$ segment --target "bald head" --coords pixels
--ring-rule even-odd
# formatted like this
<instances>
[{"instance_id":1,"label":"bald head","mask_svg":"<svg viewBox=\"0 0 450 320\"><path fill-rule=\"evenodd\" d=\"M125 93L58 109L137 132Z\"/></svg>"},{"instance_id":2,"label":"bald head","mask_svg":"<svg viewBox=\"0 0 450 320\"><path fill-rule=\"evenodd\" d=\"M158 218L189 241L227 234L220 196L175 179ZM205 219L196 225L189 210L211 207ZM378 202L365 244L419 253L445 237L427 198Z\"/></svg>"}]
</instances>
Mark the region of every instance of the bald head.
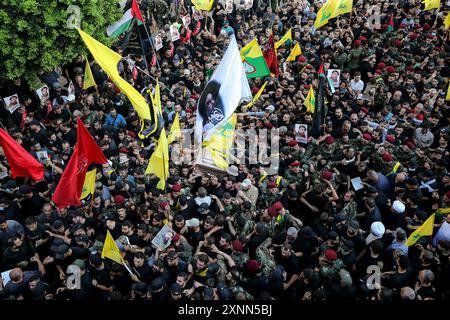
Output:
<instances>
[{"instance_id":1,"label":"bald head","mask_svg":"<svg viewBox=\"0 0 450 320\"><path fill-rule=\"evenodd\" d=\"M20 268L16 268L11 270L9 275L11 280L16 283L19 282L21 282L23 278L23 273L21 269Z\"/></svg>"}]
</instances>

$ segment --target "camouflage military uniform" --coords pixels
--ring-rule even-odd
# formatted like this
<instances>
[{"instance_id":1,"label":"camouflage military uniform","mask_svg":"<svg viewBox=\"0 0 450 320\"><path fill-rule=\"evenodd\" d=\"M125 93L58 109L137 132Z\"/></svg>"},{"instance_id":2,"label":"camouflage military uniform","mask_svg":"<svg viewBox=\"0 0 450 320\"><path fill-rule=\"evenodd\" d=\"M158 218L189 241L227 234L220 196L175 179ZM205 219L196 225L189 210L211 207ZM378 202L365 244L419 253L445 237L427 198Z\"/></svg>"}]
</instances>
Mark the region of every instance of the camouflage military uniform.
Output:
<instances>
[{"instance_id":1,"label":"camouflage military uniform","mask_svg":"<svg viewBox=\"0 0 450 320\"><path fill-rule=\"evenodd\" d=\"M357 213L357 204L356 202L352 200L352 201L345 203L345 204L341 210L340 213L345 215L351 220L355 218Z\"/></svg>"},{"instance_id":2,"label":"camouflage military uniform","mask_svg":"<svg viewBox=\"0 0 450 320\"><path fill-rule=\"evenodd\" d=\"M341 269L344 268L344 264L341 259L336 259L332 264L328 264L321 267L320 268L319 272L321 276L325 281L326 283L330 283L337 278Z\"/></svg>"},{"instance_id":3,"label":"camouflage military uniform","mask_svg":"<svg viewBox=\"0 0 450 320\"><path fill-rule=\"evenodd\" d=\"M239 294L244 294L246 300L254 300L254 297L243 289L241 286L233 285L229 287L233 293L234 297L235 297Z\"/></svg>"},{"instance_id":4,"label":"camouflage military uniform","mask_svg":"<svg viewBox=\"0 0 450 320\"><path fill-rule=\"evenodd\" d=\"M286 171L285 177L286 181L288 185L296 183L296 189L297 189L302 185L303 177L303 173L304 171L302 169L297 173L292 172L290 169Z\"/></svg>"},{"instance_id":5,"label":"camouflage military uniform","mask_svg":"<svg viewBox=\"0 0 450 320\"><path fill-rule=\"evenodd\" d=\"M278 193L274 195L269 191L265 191L260 197L258 201L260 206L264 208L266 208L270 206L281 199L281 195L278 191Z\"/></svg>"},{"instance_id":6,"label":"camouflage military uniform","mask_svg":"<svg viewBox=\"0 0 450 320\"><path fill-rule=\"evenodd\" d=\"M271 274L277 265L275 259L272 257L268 248L271 244L271 238L267 238L257 249L256 252L256 256L257 260L261 262L262 266L262 273L267 276Z\"/></svg>"},{"instance_id":7,"label":"camouflage military uniform","mask_svg":"<svg viewBox=\"0 0 450 320\"><path fill-rule=\"evenodd\" d=\"M224 205L224 211L225 215L230 216L234 215L239 209L239 207L233 203L231 203L227 205Z\"/></svg>"},{"instance_id":8,"label":"camouflage military uniform","mask_svg":"<svg viewBox=\"0 0 450 320\"><path fill-rule=\"evenodd\" d=\"M242 228L238 226L235 226L236 235L239 237L244 238L249 234L251 233L255 224L256 223L252 220L247 220Z\"/></svg>"},{"instance_id":9,"label":"camouflage military uniform","mask_svg":"<svg viewBox=\"0 0 450 320\"><path fill-rule=\"evenodd\" d=\"M238 267L240 267L240 268L246 264L249 259L249 257L246 253L240 252L233 252L231 255L231 257Z\"/></svg>"},{"instance_id":10,"label":"camouflage military uniform","mask_svg":"<svg viewBox=\"0 0 450 320\"><path fill-rule=\"evenodd\" d=\"M332 159L336 150L337 150L333 143L333 145L329 145L323 144L324 145L319 145L314 151L313 153L316 155L321 155L323 159L328 160Z\"/></svg>"},{"instance_id":11,"label":"camouflage military uniform","mask_svg":"<svg viewBox=\"0 0 450 320\"><path fill-rule=\"evenodd\" d=\"M176 251L177 251L179 257L189 263L191 262L192 256L192 248L184 239L180 239L180 244Z\"/></svg>"}]
</instances>

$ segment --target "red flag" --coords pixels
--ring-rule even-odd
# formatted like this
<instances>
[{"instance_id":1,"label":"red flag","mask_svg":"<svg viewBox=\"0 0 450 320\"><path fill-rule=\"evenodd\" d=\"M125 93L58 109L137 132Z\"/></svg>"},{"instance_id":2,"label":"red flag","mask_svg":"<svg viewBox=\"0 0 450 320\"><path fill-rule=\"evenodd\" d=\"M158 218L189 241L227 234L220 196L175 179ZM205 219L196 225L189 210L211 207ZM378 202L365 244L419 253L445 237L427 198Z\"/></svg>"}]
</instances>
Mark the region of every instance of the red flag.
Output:
<instances>
[{"instance_id":1,"label":"red flag","mask_svg":"<svg viewBox=\"0 0 450 320\"><path fill-rule=\"evenodd\" d=\"M279 67L274 42L274 36L273 31L265 47L265 49L263 53L265 59L271 73L278 77L279 73Z\"/></svg>"},{"instance_id":2,"label":"red flag","mask_svg":"<svg viewBox=\"0 0 450 320\"><path fill-rule=\"evenodd\" d=\"M323 64L321 64L319 69L318 74L319 78L321 77L325 77L325 74Z\"/></svg>"},{"instance_id":3,"label":"red flag","mask_svg":"<svg viewBox=\"0 0 450 320\"><path fill-rule=\"evenodd\" d=\"M132 16L139 20L143 23L144 23L144 21L138 5L136 2L136 0L132 0Z\"/></svg>"},{"instance_id":4,"label":"red flag","mask_svg":"<svg viewBox=\"0 0 450 320\"><path fill-rule=\"evenodd\" d=\"M0 128L0 144L8 161L9 166L10 166L13 178L20 177L30 177L36 181L42 180L44 177L44 167L10 136L4 130Z\"/></svg>"},{"instance_id":5,"label":"red flag","mask_svg":"<svg viewBox=\"0 0 450 320\"><path fill-rule=\"evenodd\" d=\"M27 118L27 112L25 111L22 116L21 122L20 129L23 130L26 118Z\"/></svg>"},{"instance_id":6,"label":"red flag","mask_svg":"<svg viewBox=\"0 0 450 320\"><path fill-rule=\"evenodd\" d=\"M52 198L53 202L61 209L70 205L80 205L80 198L88 166L92 163L105 164L107 161L102 151L98 146L93 138L80 119L78 117L77 122L77 144L66 168L65 169Z\"/></svg>"}]
</instances>

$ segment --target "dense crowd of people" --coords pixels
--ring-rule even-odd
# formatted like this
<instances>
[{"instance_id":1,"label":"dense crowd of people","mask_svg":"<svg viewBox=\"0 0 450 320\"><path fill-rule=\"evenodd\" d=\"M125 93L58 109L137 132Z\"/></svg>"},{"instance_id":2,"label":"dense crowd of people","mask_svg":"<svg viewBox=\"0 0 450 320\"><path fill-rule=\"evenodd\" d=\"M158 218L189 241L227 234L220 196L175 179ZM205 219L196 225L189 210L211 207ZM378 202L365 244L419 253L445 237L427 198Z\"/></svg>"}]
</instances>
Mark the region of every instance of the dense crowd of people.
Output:
<instances>
[{"instance_id":1,"label":"dense crowd of people","mask_svg":"<svg viewBox=\"0 0 450 320\"><path fill-rule=\"evenodd\" d=\"M256 37L263 48L272 29L277 41L292 27L292 38L277 50L281 74L277 77L248 79L254 95L265 81L269 81L260 99L248 109L238 106L238 129L279 129L280 163L275 174L267 174L263 165L244 162L231 164L225 174L201 171L195 165L172 158L165 190L157 189L158 178L144 173L156 142L142 143L138 136L140 122L131 104L93 60L91 66L97 86L83 90L84 59L80 59L40 78L50 88L50 103L41 100L23 79L1 82L0 96L18 95L21 106L12 113L0 107L1 126L34 157L46 150L45 179L36 183L27 178L12 179L6 159L1 152L0 223L0 299L54 300L281 300L444 300L450 297L450 213L449 133L450 109L446 96L449 73L449 31L442 25L449 8L445 3L440 10L424 11L420 0L354 1L352 14L342 15L315 31L313 25L322 0L254 1L252 9L236 8L228 14L223 3L217 2L212 11L180 28L180 39L172 43L167 37L170 24L192 10L189 2L139 1L150 31L158 27L166 40L154 59L150 46L147 55L132 55L133 64L123 60L118 67L123 77L146 97L155 87L154 77L160 81L163 116L167 132L178 111L181 129L193 129L199 96L221 59L233 33L241 47ZM76 119L80 117L110 162L98 166L94 197L85 199L82 206L58 210L50 199L76 144ZM319 136L309 134L307 141L296 141L295 124L306 124L311 131L314 116L303 105L311 85L317 91L319 66L340 70L340 84L333 93L330 86L325 87L326 116ZM114 237L128 267L101 256L107 230ZM433 236L422 236L413 246L406 246L406 238L436 212ZM163 249L151 243L165 225L174 231ZM68 286L72 264L82 270L79 286ZM303 52L294 62L285 62L292 46L298 41ZM371 5L380 6L378 19L372 18ZM151 77L133 67L146 68L146 59ZM72 81L76 92L70 96L67 86Z\"/></svg>"}]
</instances>

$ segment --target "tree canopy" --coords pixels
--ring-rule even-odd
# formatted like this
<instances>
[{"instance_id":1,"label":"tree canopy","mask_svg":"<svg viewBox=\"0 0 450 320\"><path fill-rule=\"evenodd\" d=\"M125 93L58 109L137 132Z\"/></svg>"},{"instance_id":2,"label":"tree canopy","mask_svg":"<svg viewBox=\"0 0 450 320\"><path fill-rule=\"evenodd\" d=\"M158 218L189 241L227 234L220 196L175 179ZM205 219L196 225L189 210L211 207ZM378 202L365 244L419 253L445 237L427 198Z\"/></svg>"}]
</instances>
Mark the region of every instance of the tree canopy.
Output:
<instances>
[{"instance_id":1,"label":"tree canopy","mask_svg":"<svg viewBox=\"0 0 450 320\"><path fill-rule=\"evenodd\" d=\"M66 25L69 18L74 18L78 11L80 15L81 28L98 40L108 45L112 41L106 35L105 31L107 26L121 17L122 11L112 0L2 0L0 6L0 78L7 79L22 78L30 80L36 79L39 74L52 71L57 67L73 61L79 54L85 53L86 49L76 29L71 29ZM77 6L78 8L67 9L72 5Z\"/></svg>"}]
</instances>

